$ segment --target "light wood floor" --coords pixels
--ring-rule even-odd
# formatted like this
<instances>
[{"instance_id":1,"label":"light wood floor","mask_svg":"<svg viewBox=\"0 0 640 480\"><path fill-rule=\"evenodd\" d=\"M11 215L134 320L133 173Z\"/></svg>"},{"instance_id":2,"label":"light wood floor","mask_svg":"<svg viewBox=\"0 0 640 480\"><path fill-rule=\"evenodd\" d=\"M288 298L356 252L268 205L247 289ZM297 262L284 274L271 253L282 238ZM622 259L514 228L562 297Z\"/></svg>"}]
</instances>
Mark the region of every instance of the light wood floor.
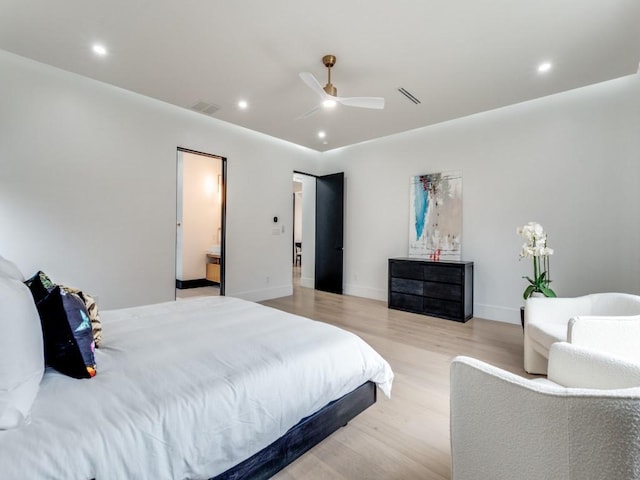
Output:
<instances>
[{"instance_id":1,"label":"light wood floor","mask_svg":"<svg viewBox=\"0 0 640 480\"><path fill-rule=\"evenodd\" d=\"M522 327L475 318L465 324L388 309L386 303L357 297L335 295L295 286L293 296L261 302L266 305L336 325L359 335L380 353L390 364L396 376L390 401L379 392L378 402L274 477L278 480L301 480L332 479L438 480L450 478L449 407L449 363L457 355L469 355L524 376Z\"/></svg>"},{"instance_id":2,"label":"light wood floor","mask_svg":"<svg viewBox=\"0 0 640 480\"><path fill-rule=\"evenodd\" d=\"M220 286L205 286L203 287L192 288L186 289L176 289L176 300L179 300L204 296L220 296Z\"/></svg>"}]
</instances>

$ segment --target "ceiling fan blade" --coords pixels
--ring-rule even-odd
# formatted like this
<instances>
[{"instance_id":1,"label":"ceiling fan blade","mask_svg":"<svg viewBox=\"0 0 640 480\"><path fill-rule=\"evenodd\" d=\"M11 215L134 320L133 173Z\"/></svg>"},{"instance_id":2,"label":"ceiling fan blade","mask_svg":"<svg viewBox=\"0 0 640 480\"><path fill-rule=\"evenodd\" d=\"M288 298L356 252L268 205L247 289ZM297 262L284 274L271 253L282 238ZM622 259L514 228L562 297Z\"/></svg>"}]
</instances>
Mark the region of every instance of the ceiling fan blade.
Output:
<instances>
[{"instance_id":1,"label":"ceiling fan blade","mask_svg":"<svg viewBox=\"0 0 640 480\"><path fill-rule=\"evenodd\" d=\"M328 96L321 85L313 75L313 74L306 72L301 72L299 75L302 80L323 99L324 99Z\"/></svg>"},{"instance_id":2,"label":"ceiling fan blade","mask_svg":"<svg viewBox=\"0 0 640 480\"><path fill-rule=\"evenodd\" d=\"M320 107L322 106L318 105L300 116L295 118L295 120L301 120L309 117L313 115L319 110L322 108Z\"/></svg>"},{"instance_id":3,"label":"ceiling fan blade","mask_svg":"<svg viewBox=\"0 0 640 480\"><path fill-rule=\"evenodd\" d=\"M384 109L385 99L381 97L332 97L338 102L343 105L355 107L374 109Z\"/></svg>"}]
</instances>

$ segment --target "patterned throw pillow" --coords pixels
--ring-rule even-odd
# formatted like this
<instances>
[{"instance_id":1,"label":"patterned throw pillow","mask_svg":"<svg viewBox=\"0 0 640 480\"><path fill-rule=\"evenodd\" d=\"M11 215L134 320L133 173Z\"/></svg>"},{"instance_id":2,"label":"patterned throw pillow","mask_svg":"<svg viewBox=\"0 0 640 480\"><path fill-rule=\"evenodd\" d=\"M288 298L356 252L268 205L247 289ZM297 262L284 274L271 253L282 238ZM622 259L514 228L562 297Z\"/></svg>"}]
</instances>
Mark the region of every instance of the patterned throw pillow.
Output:
<instances>
[{"instance_id":1,"label":"patterned throw pillow","mask_svg":"<svg viewBox=\"0 0 640 480\"><path fill-rule=\"evenodd\" d=\"M65 291L60 286L55 286L44 299L37 303L37 307L41 322L43 331L45 359L46 363L62 373L75 378L92 378L96 373L93 336L89 316L83 300L76 294Z\"/></svg>"},{"instance_id":2,"label":"patterned throw pillow","mask_svg":"<svg viewBox=\"0 0 640 480\"><path fill-rule=\"evenodd\" d=\"M64 286L59 287L64 291L78 295L84 303L89 315L94 342L96 347L99 347L102 339L102 330L101 323L96 302L93 297L77 289ZM24 282L30 289L36 304L47 296L50 291L56 286L44 272L38 271L35 275Z\"/></svg>"},{"instance_id":3,"label":"patterned throw pillow","mask_svg":"<svg viewBox=\"0 0 640 480\"><path fill-rule=\"evenodd\" d=\"M94 342L96 347L99 347L102 339L102 330L100 318L98 311L97 304L93 297L79 290L70 287L60 286L65 291L78 295L82 300L85 305L89 316Z\"/></svg>"}]
</instances>

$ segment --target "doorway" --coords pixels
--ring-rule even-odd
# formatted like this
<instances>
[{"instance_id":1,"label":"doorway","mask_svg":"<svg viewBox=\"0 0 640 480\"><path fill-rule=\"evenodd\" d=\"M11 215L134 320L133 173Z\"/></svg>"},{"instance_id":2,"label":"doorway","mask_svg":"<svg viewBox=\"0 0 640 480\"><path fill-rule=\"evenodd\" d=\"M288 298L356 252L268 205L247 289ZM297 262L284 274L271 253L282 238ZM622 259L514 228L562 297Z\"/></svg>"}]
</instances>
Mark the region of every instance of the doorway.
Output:
<instances>
[{"instance_id":1,"label":"doorway","mask_svg":"<svg viewBox=\"0 0 640 480\"><path fill-rule=\"evenodd\" d=\"M199 296L211 296L224 295L225 261L226 161L224 157L178 148L177 154L176 243L176 299L180 299Z\"/></svg>"},{"instance_id":2,"label":"doorway","mask_svg":"<svg viewBox=\"0 0 640 480\"><path fill-rule=\"evenodd\" d=\"M293 231L291 249L292 247L293 283L306 288L315 288L315 187L315 176L299 172L293 172Z\"/></svg>"},{"instance_id":3,"label":"doorway","mask_svg":"<svg viewBox=\"0 0 640 480\"><path fill-rule=\"evenodd\" d=\"M293 178L293 226L292 244L293 284L339 294L343 292L343 239L344 173L318 176L295 171Z\"/></svg>"},{"instance_id":4,"label":"doorway","mask_svg":"<svg viewBox=\"0 0 640 480\"><path fill-rule=\"evenodd\" d=\"M343 294L343 272L344 256L343 252L344 234L344 172L316 177L316 231L315 254L315 289L338 294Z\"/></svg>"}]
</instances>

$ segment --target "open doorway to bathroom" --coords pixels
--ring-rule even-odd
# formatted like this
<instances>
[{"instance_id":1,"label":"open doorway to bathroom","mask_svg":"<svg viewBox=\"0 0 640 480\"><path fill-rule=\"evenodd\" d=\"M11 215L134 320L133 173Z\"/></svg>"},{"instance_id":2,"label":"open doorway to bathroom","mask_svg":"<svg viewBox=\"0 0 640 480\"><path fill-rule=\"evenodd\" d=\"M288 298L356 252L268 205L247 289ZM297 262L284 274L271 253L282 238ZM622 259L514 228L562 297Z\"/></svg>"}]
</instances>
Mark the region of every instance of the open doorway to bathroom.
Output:
<instances>
[{"instance_id":1,"label":"open doorway to bathroom","mask_svg":"<svg viewBox=\"0 0 640 480\"><path fill-rule=\"evenodd\" d=\"M294 171L293 180L293 217L294 221L292 241L292 269L294 286L300 286L310 288L315 288L315 234L316 180L315 176Z\"/></svg>"},{"instance_id":2,"label":"open doorway to bathroom","mask_svg":"<svg viewBox=\"0 0 640 480\"><path fill-rule=\"evenodd\" d=\"M225 250L224 246L225 210L226 159L219 156L178 148L177 154L176 245L176 298L180 299L199 296L211 296L224 295Z\"/></svg>"}]
</instances>

